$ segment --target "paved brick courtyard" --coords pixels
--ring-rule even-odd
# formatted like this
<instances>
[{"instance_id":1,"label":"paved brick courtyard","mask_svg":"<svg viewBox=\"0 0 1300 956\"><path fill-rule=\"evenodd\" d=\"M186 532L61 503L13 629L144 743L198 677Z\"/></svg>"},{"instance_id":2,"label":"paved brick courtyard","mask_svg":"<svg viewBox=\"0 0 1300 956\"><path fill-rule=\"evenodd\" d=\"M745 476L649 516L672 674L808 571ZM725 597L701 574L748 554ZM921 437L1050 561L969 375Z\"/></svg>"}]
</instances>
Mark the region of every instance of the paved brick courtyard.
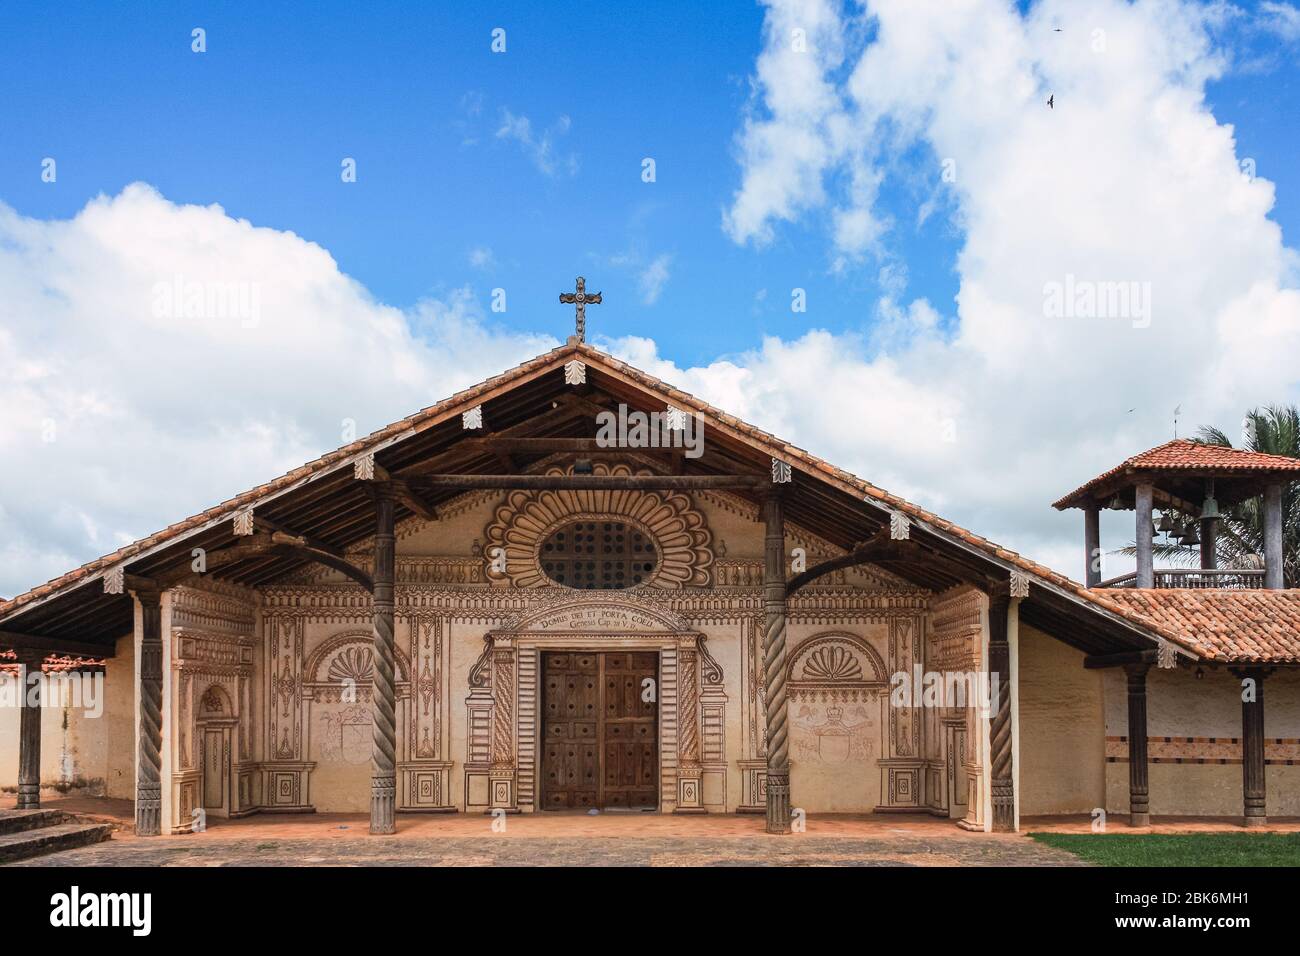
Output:
<instances>
[{"instance_id":1,"label":"paved brick courtyard","mask_svg":"<svg viewBox=\"0 0 1300 956\"><path fill-rule=\"evenodd\" d=\"M70 797L45 800L44 805L117 825L112 841L23 861L14 865L49 866L492 866L497 865L758 866L1080 866L1082 862L1071 854L1039 844L1024 834L1030 831L1089 832L1088 816L1022 820L1022 834L968 833L948 821L922 815L810 816L806 832L778 838L764 834L762 817L729 815L687 816L631 813L514 815L504 818L504 832L494 831L492 818L477 814L399 815L397 835L372 838L365 814L262 814L238 820L214 820L206 833L141 839L133 834L130 801ZM1158 823L1144 832L1221 832L1240 830L1230 822L1182 818ZM1273 829L1300 830L1300 820L1275 821Z\"/></svg>"},{"instance_id":2,"label":"paved brick courtyard","mask_svg":"<svg viewBox=\"0 0 1300 956\"><path fill-rule=\"evenodd\" d=\"M436 866L552 865L703 866L729 865L824 866L1081 865L1073 855L1039 845L1022 835L969 834L948 822L922 816L837 816L809 818L807 832L778 838L764 834L761 816L683 816L648 814L534 814L506 817L504 832L494 831L492 818L479 815L401 815L395 836L373 837L367 833L367 818L361 814L261 815L234 821L215 821L204 834L140 839L131 832L129 803L122 801L66 800L48 804L118 824L112 841L28 860L16 865L53 866L296 866L403 865Z\"/></svg>"}]
</instances>

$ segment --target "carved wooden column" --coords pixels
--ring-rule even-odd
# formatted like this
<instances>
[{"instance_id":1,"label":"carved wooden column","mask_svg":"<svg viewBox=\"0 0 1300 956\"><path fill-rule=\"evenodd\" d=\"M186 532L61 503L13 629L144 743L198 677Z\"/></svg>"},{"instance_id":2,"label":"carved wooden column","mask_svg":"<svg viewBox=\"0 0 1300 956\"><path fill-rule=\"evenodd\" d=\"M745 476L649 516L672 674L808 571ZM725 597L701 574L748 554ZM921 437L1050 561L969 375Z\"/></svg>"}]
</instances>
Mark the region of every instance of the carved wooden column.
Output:
<instances>
[{"instance_id":1,"label":"carved wooden column","mask_svg":"<svg viewBox=\"0 0 1300 956\"><path fill-rule=\"evenodd\" d=\"M1135 827L1150 826L1148 767L1148 748L1146 678L1150 665L1142 662L1123 666L1127 677L1128 723L1127 727L1128 743L1130 806L1129 825Z\"/></svg>"},{"instance_id":2,"label":"carved wooden column","mask_svg":"<svg viewBox=\"0 0 1300 956\"><path fill-rule=\"evenodd\" d=\"M702 790L699 682L699 655L694 638L681 642L678 651L678 739L677 804L673 813L706 813L702 801Z\"/></svg>"},{"instance_id":3,"label":"carved wooden column","mask_svg":"<svg viewBox=\"0 0 1300 956\"><path fill-rule=\"evenodd\" d=\"M1149 589L1154 587L1153 527L1152 522L1153 500L1154 486L1149 482L1138 483L1135 492L1135 502L1136 583L1137 588Z\"/></svg>"},{"instance_id":4,"label":"carved wooden column","mask_svg":"<svg viewBox=\"0 0 1300 956\"><path fill-rule=\"evenodd\" d=\"M788 710L786 688L786 635L787 621L784 532L782 503L779 489L773 488L768 492L763 508L765 526L764 567L764 610L765 614L764 667L767 743L766 802L766 829L768 833L785 834L791 831L790 809L788 741Z\"/></svg>"},{"instance_id":5,"label":"carved wooden column","mask_svg":"<svg viewBox=\"0 0 1300 956\"><path fill-rule=\"evenodd\" d=\"M1010 603L1009 591L989 595L989 652L988 667L991 688L997 687L990 722L990 771L992 814L992 827L995 832L1012 832L1015 828L1015 806L1011 701L1010 649L1008 639L1008 611Z\"/></svg>"},{"instance_id":6,"label":"carved wooden column","mask_svg":"<svg viewBox=\"0 0 1300 956\"><path fill-rule=\"evenodd\" d=\"M1242 680L1250 679L1254 681L1253 695L1247 694L1244 686L1242 696L1242 745L1244 825L1248 827L1259 827L1267 825L1266 802L1264 702L1264 679L1268 670L1261 668L1244 668L1233 672Z\"/></svg>"},{"instance_id":7,"label":"carved wooden column","mask_svg":"<svg viewBox=\"0 0 1300 956\"><path fill-rule=\"evenodd\" d=\"M139 740L135 815L137 836L152 836L161 834L162 694L162 660L161 591L136 591L135 595L141 607L142 633L140 648L138 696L139 700Z\"/></svg>"},{"instance_id":8,"label":"carved wooden column","mask_svg":"<svg viewBox=\"0 0 1300 956\"><path fill-rule=\"evenodd\" d=\"M489 773L490 795L489 811L498 810L517 813L517 773L515 739L516 651L512 638L497 636L491 653L493 710L491 753L491 765Z\"/></svg>"},{"instance_id":9,"label":"carved wooden column","mask_svg":"<svg viewBox=\"0 0 1300 956\"><path fill-rule=\"evenodd\" d=\"M395 535L394 531L395 503L391 487L377 482L374 492L376 519L373 588L373 733L371 810L370 833L375 834L390 834L395 832L396 753L396 698L394 617Z\"/></svg>"},{"instance_id":10,"label":"carved wooden column","mask_svg":"<svg viewBox=\"0 0 1300 956\"><path fill-rule=\"evenodd\" d=\"M17 809L38 809L40 805L40 774L41 754L42 669L45 653L20 651L18 655L19 669L20 717L19 742L19 767L17 801Z\"/></svg>"}]
</instances>

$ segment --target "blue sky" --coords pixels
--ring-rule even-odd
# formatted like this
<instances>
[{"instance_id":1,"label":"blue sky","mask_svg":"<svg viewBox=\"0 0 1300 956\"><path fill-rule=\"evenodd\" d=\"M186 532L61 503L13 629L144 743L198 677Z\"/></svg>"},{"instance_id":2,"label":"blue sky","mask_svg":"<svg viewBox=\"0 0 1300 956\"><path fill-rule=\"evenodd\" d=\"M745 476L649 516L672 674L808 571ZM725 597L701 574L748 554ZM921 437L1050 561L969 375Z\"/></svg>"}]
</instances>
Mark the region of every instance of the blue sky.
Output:
<instances>
[{"instance_id":1,"label":"blue sky","mask_svg":"<svg viewBox=\"0 0 1300 956\"><path fill-rule=\"evenodd\" d=\"M1296 237L1300 232L1300 12L1294 2L887 0L842 4L828 0L696 3L340 4L45 4L11 0L0 7L0 403L0 451L31 462L0 516L0 594L28 586L337 446L340 417L377 428L569 335L573 313L555 300L582 273L606 301L589 311L589 336L659 375L953 519L1075 574L1076 521L1046 509L1053 498L1128 455L1169 438L1173 405L1182 405L1185 430L1208 421L1230 430L1246 407L1300 397ZM149 287L178 273L261 281L275 313L251 339L150 324ZM1043 283L1069 276L1151 283L1157 321L1064 325L1043 318ZM174 375L214 398L177 409ZM175 479L165 495L147 493L159 455ZM338 267L305 263L296 236L325 250ZM334 346L339 356L295 351L304 334ZM38 436L48 420L63 423L57 456ZM790 54L790 28L808 29L809 55ZM75 482L81 471L115 476L107 488ZM962 171L954 186L939 182L946 157ZM495 287L506 289L507 312L489 311ZM341 182L343 159L356 159L357 183ZM806 289L807 312L790 311L793 289ZM493 29L506 30L506 53L491 52ZM44 158L57 160L57 181L41 181ZM206 30L206 53L191 52L194 28ZM656 182L641 181L644 158L655 160ZM267 349L280 364L250 369ZM138 181L157 193L123 193ZM1247 159L1259 180L1241 181Z\"/></svg>"},{"instance_id":2,"label":"blue sky","mask_svg":"<svg viewBox=\"0 0 1300 956\"><path fill-rule=\"evenodd\" d=\"M592 310L593 333L652 335L666 356L691 364L755 346L765 333L791 337L814 327L846 332L871 326L880 289L878 260L833 275L819 217L779 226L770 247L737 246L721 229L722 213L740 183L734 145L761 40L762 10L755 2L514 4L72 4L54 16L47 4L19 1L0 10L0 85L4 90L0 198L23 215L68 218L98 193L115 194L134 180L149 182L175 203L221 204L230 215L295 233L323 246L380 300L399 306L470 283L486 309L494 286L507 289L507 314L492 317L511 328L564 335L568 327L554 297L580 271L605 292L607 306ZM1231 73L1207 91L1216 117L1235 126L1240 147L1279 188L1274 218L1291 238L1300 227L1300 98L1294 51L1235 23L1221 33L1249 69ZM952 316L960 226L936 216L917 228L909 219L920 190L916 177L898 169L879 196L882 209L899 217L888 250L907 265L907 296L925 296L945 318ZM496 135L507 115L527 118L538 140L550 131L557 169L544 173L523 143ZM671 275L651 304L637 277L664 255ZM58 160L58 184L41 183L39 161L49 155ZM790 313L790 288L807 289L809 312ZM342 158L357 159L357 183L340 182ZM191 29L207 30L207 52L191 52ZM506 53L491 52L491 30L506 29ZM645 156L656 160L657 182L640 181ZM470 266L473 249L491 250L489 265Z\"/></svg>"}]
</instances>

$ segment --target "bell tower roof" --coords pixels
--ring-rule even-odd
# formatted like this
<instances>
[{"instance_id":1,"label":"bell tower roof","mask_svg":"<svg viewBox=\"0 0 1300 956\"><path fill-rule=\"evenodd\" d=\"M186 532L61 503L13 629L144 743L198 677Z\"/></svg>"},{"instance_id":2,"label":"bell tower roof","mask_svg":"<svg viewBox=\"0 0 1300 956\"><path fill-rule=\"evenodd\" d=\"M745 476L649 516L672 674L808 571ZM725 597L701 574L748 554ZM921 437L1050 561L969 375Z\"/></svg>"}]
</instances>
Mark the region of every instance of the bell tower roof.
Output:
<instances>
[{"instance_id":1,"label":"bell tower roof","mask_svg":"<svg viewBox=\"0 0 1300 956\"><path fill-rule=\"evenodd\" d=\"M1057 510L1109 505L1126 511L1134 507L1135 489L1138 484L1149 483L1171 504L1199 502L1204 495L1205 479L1214 479L1215 493L1221 505L1228 506L1262 493L1270 482L1300 480L1300 459L1256 452L1184 439L1175 439L1131 457L1086 483L1054 503Z\"/></svg>"}]
</instances>

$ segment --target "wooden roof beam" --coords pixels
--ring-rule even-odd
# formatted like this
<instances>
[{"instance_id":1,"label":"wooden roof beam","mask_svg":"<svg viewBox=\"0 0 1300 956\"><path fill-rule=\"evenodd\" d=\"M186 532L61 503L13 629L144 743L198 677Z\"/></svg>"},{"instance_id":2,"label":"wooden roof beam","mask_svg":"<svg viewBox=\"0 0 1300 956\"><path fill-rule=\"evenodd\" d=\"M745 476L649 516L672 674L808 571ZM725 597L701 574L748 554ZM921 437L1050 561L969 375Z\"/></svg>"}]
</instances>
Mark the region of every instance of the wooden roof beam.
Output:
<instances>
[{"instance_id":1,"label":"wooden roof beam","mask_svg":"<svg viewBox=\"0 0 1300 956\"><path fill-rule=\"evenodd\" d=\"M1155 664L1157 660L1157 653L1155 649L1148 650L1121 652L1103 655L1087 655L1084 660L1084 668L1089 669L1099 669L1132 664Z\"/></svg>"},{"instance_id":2,"label":"wooden roof beam","mask_svg":"<svg viewBox=\"0 0 1300 956\"><path fill-rule=\"evenodd\" d=\"M430 474L409 479L411 487L418 489L493 490L523 489L528 490L669 490L682 491L727 489L736 490L760 490L770 486L770 477L755 475L643 475L621 476L597 475L502 475Z\"/></svg>"},{"instance_id":3,"label":"wooden roof beam","mask_svg":"<svg viewBox=\"0 0 1300 956\"><path fill-rule=\"evenodd\" d=\"M80 641L0 630L0 648L6 647L14 650L43 651L53 654L64 654L72 656L99 658L110 658L115 656L115 644L101 645Z\"/></svg>"}]
</instances>

